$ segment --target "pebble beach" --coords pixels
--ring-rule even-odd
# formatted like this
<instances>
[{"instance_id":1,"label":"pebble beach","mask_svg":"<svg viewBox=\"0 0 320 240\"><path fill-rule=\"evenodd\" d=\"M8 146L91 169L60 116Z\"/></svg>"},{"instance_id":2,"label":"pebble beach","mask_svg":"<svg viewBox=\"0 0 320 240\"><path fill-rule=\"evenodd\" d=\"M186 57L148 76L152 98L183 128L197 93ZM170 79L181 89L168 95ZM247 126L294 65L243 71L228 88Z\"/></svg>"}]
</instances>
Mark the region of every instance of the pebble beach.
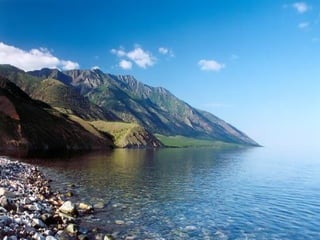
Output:
<instances>
[{"instance_id":1,"label":"pebble beach","mask_svg":"<svg viewBox=\"0 0 320 240\"><path fill-rule=\"evenodd\" d=\"M100 232L98 228L92 229L87 229L80 226L81 218L89 214L94 214L94 210L93 206L82 202L78 203L71 202L65 195L52 191L49 184L50 182L37 168L31 165L17 161L13 161L4 157L0 157L0 239L7 240L29 239L42 240L76 240L74 239L84 240L99 239L104 240L113 239L110 235Z\"/></svg>"}]
</instances>

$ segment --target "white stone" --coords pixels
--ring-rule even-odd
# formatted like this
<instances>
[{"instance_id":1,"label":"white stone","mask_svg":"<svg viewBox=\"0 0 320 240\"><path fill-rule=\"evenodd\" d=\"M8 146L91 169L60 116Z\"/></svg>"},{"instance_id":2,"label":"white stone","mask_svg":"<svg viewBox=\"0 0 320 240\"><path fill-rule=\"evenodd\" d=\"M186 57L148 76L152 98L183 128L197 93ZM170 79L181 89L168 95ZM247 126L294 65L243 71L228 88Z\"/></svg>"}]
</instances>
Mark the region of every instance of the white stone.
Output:
<instances>
[{"instance_id":1,"label":"white stone","mask_svg":"<svg viewBox=\"0 0 320 240\"><path fill-rule=\"evenodd\" d=\"M66 203L65 201L59 209L59 211L68 215L72 215L76 214L76 208L75 204L70 201L66 201Z\"/></svg>"}]
</instances>

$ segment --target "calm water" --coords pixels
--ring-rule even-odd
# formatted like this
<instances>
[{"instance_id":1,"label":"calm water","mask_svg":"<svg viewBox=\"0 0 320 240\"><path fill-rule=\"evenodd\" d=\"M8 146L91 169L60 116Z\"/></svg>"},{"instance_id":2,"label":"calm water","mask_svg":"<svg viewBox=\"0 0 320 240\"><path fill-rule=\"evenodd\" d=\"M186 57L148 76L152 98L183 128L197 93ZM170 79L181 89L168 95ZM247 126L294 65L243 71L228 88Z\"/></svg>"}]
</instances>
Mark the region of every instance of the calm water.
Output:
<instances>
[{"instance_id":1,"label":"calm water","mask_svg":"<svg viewBox=\"0 0 320 240\"><path fill-rule=\"evenodd\" d=\"M67 159L41 162L35 161L53 181L53 186L63 192L68 189L69 183L75 183L76 187L72 190L75 194L74 200L95 203L101 201L107 204L105 208L92 217L85 219L86 224L115 231L119 239L129 235L141 239L320 239L320 158L299 154L281 154L262 148L231 151L220 151L203 148L191 149L129 150L118 150L108 153L83 155ZM123 225L114 224L116 220L124 221Z\"/></svg>"}]
</instances>

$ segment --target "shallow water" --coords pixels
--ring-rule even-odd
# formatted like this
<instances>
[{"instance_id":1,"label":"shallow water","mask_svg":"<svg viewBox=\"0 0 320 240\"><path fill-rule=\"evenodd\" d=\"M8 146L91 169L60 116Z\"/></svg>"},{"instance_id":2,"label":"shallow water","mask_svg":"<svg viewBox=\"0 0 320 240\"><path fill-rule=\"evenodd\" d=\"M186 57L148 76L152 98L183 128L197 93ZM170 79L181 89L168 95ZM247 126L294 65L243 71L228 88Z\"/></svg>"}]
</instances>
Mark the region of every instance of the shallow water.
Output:
<instances>
[{"instance_id":1,"label":"shallow water","mask_svg":"<svg viewBox=\"0 0 320 240\"><path fill-rule=\"evenodd\" d=\"M71 190L75 193L74 200L94 203L102 201L107 206L102 210L98 210L97 214L84 220L88 225L96 226L116 232L117 237L134 236L138 239L320 239L320 158L303 154L294 154L274 152L266 148L256 148L228 151L219 151L208 148L182 149L134 150L118 149L108 153L96 153L68 158L33 162L41 167L48 177L52 179L54 188L65 191L72 182L77 186ZM122 225L116 225L115 220L121 220Z\"/></svg>"}]
</instances>

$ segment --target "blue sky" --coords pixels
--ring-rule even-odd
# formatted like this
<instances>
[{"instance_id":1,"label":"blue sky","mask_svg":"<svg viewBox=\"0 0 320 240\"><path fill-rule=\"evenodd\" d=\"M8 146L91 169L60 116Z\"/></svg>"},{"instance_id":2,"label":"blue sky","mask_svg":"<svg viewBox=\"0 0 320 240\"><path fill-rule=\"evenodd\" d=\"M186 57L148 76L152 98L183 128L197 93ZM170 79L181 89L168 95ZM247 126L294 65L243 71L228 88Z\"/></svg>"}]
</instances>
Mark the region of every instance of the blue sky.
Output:
<instances>
[{"instance_id":1,"label":"blue sky","mask_svg":"<svg viewBox=\"0 0 320 240\"><path fill-rule=\"evenodd\" d=\"M0 0L0 63L10 63L26 70L42 67L57 67L61 69L98 67L105 72L134 75L137 79L149 85L165 87L178 97L195 107L206 110L231 123L263 145L292 148L300 147L311 148L320 147L318 136L320 132L320 5L320 1L252 0L203 0L191 1L169 0L155 1L114 0L102 1L4 0Z\"/></svg>"}]
</instances>

